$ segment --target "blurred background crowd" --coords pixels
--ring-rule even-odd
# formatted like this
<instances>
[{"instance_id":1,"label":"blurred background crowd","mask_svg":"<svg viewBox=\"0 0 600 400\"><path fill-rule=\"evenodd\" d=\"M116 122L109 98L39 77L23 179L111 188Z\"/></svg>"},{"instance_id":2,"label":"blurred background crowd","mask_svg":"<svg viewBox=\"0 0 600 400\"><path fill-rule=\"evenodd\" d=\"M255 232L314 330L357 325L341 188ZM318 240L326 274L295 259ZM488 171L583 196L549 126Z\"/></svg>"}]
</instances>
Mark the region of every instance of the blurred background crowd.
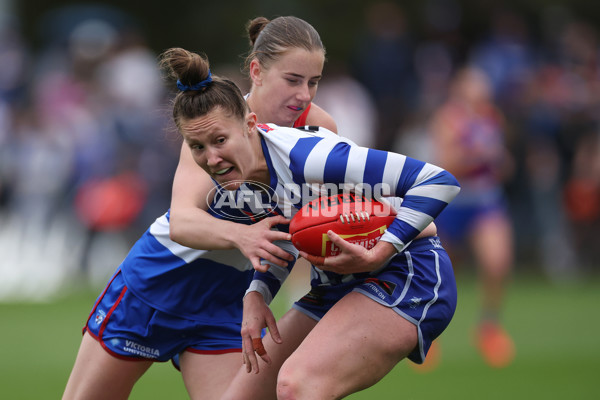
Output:
<instances>
[{"instance_id":1,"label":"blurred background crowd","mask_svg":"<svg viewBox=\"0 0 600 400\"><path fill-rule=\"evenodd\" d=\"M500 2L459 0L387 1L291 1L284 4L266 0L231 4L173 1L168 4L149 2L139 9L138 2L69 3L57 1L28 1L0 0L0 300L45 298L80 282L105 281L143 230L169 207L171 183L179 155L180 141L170 122L169 98L172 92L162 79L155 57L168 47L180 46L209 55L214 73L236 79L244 91L248 87L241 69L247 45L244 24L255 16L295 15L309 21L320 33L329 55L315 102L335 117L340 133L362 144L435 162L441 141L436 139L436 126L460 126L468 130L484 126L463 158L488 157L488 164L502 163L498 176L507 198L514 235L516 272L533 273L558 282L580 279L600 271L600 50L599 9L577 1ZM459 101L473 109L486 109L484 121L444 110ZM492 140L502 156L485 154ZM486 136L490 124L503 134L499 137Z\"/></svg>"}]
</instances>

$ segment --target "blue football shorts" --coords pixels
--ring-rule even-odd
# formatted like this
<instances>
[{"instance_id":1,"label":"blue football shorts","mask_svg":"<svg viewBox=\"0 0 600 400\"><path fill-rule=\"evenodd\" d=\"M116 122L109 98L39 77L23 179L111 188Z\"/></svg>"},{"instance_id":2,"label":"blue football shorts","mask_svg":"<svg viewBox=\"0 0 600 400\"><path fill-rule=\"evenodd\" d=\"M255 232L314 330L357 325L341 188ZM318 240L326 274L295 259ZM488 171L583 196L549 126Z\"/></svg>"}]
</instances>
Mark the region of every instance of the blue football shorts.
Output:
<instances>
[{"instance_id":1,"label":"blue football shorts","mask_svg":"<svg viewBox=\"0 0 600 400\"><path fill-rule=\"evenodd\" d=\"M240 331L242 322L211 320L200 321L181 318L158 310L149 306L134 295L126 286L119 269L113 276L105 289L96 301L83 332L87 332L98 341L107 352L118 358L129 360L148 360L165 362L174 358L180 353L186 351L202 354L217 354L241 352L242 347ZM177 368L178 363L174 362Z\"/></svg>"},{"instance_id":2,"label":"blue football shorts","mask_svg":"<svg viewBox=\"0 0 600 400\"><path fill-rule=\"evenodd\" d=\"M454 273L451 262L438 237L428 237L412 241L406 250L394 257L386 267L375 275L365 276L345 283L334 285L313 286L308 294L295 303L293 307L318 322L333 305L351 291L360 293L382 305L390 308L417 327L418 333L418 345L407 357L412 361L419 364L423 362L432 342L436 338L446 329L454 314L457 302L457 291Z\"/></svg>"}]
</instances>

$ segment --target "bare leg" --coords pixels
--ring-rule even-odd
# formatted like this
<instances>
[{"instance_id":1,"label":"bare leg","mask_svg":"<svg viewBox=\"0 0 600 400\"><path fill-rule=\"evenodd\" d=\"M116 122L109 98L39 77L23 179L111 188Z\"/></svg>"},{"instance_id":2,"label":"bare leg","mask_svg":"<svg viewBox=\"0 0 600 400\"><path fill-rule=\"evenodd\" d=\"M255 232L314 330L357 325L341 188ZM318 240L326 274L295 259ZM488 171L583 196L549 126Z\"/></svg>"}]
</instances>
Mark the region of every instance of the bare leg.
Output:
<instances>
[{"instance_id":1,"label":"bare leg","mask_svg":"<svg viewBox=\"0 0 600 400\"><path fill-rule=\"evenodd\" d=\"M214 355L199 354L186 351L180 354L180 366L184 382L191 400L199 400L206 399L208 400L219 399L230 383L238 369L242 361L241 353L230 353Z\"/></svg>"},{"instance_id":2,"label":"bare leg","mask_svg":"<svg viewBox=\"0 0 600 400\"><path fill-rule=\"evenodd\" d=\"M513 361L515 354L515 346L509 334L504 330L500 321L500 316L504 301L505 294L513 263L513 239L512 229L508 221L502 215L498 214L482 220L474 229L472 240L474 252L477 259L481 279L482 301L482 317L477 330L477 345L484 359L490 366L500 368L507 366Z\"/></svg>"},{"instance_id":3,"label":"bare leg","mask_svg":"<svg viewBox=\"0 0 600 400\"><path fill-rule=\"evenodd\" d=\"M245 367L240 368L237 374L223 398L232 400L253 399L259 399L263 400L276 399L276 389L277 375L281 366L287 358L298 346L306 336L317 323L317 322L304 314L294 309L290 309L277 323L283 342L282 344L275 344L268 333L263 340L264 346L272 361L269 366L259 358L259 363L260 372L257 374L251 373L247 373Z\"/></svg>"},{"instance_id":4,"label":"bare leg","mask_svg":"<svg viewBox=\"0 0 600 400\"><path fill-rule=\"evenodd\" d=\"M347 295L334 306L315 327L298 348L286 361L280 369L277 387L278 400L321 399L337 399L371 386L383 378L394 366L414 349L418 342L416 326L404 319L392 310L377 303L362 294L352 292Z\"/></svg>"},{"instance_id":5,"label":"bare leg","mask_svg":"<svg viewBox=\"0 0 600 400\"><path fill-rule=\"evenodd\" d=\"M77 357L63 396L63 400L74 399L98 400L107 399L119 400L128 398L135 383L148 369L152 365L153 361L133 361L120 359L111 355L93 338L86 332L83 337Z\"/></svg>"},{"instance_id":6,"label":"bare leg","mask_svg":"<svg viewBox=\"0 0 600 400\"><path fill-rule=\"evenodd\" d=\"M512 228L503 216L498 214L487 218L481 221L475 226L471 239L481 278L482 301L483 313L499 315L502 306L508 279L512 270L513 258Z\"/></svg>"}]
</instances>

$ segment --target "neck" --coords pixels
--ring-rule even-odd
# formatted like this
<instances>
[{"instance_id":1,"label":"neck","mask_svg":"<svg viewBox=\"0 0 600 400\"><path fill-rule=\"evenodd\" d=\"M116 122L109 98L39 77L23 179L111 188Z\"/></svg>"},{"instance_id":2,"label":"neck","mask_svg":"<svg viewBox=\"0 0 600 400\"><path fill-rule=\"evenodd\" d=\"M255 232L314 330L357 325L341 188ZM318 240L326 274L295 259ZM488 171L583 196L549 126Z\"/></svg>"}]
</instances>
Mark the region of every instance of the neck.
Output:
<instances>
[{"instance_id":1,"label":"neck","mask_svg":"<svg viewBox=\"0 0 600 400\"><path fill-rule=\"evenodd\" d=\"M264 153L263 152L260 133L256 130L255 130L252 141L252 145L254 152L257 156L255 162L251 179L262 183L266 185L270 185L270 174L269 170Z\"/></svg>"},{"instance_id":2,"label":"neck","mask_svg":"<svg viewBox=\"0 0 600 400\"><path fill-rule=\"evenodd\" d=\"M251 90L246 100L248 106L252 112L256 113L257 106L258 106L256 102L256 95L252 96L253 90Z\"/></svg>"}]
</instances>

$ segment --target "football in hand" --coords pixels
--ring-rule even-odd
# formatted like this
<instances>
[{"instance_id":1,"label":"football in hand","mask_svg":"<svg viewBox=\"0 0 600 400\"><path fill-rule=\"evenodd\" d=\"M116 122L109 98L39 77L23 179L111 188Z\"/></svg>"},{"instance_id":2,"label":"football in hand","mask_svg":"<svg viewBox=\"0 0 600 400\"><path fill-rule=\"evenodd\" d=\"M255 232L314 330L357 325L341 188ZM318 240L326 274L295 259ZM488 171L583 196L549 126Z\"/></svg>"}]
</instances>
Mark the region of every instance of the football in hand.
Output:
<instances>
[{"instance_id":1,"label":"football in hand","mask_svg":"<svg viewBox=\"0 0 600 400\"><path fill-rule=\"evenodd\" d=\"M338 255L340 250L328 237L327 232L331 230L350 243L357 244L369 249L373 248L395 218L396 212L389 204L350 193L344 193L332 196L317 198L304 205L294 216L290 222L289 231L292 236L292 241L297 249L318 257L329 257Z\"/></svg>"}]
</instances>

